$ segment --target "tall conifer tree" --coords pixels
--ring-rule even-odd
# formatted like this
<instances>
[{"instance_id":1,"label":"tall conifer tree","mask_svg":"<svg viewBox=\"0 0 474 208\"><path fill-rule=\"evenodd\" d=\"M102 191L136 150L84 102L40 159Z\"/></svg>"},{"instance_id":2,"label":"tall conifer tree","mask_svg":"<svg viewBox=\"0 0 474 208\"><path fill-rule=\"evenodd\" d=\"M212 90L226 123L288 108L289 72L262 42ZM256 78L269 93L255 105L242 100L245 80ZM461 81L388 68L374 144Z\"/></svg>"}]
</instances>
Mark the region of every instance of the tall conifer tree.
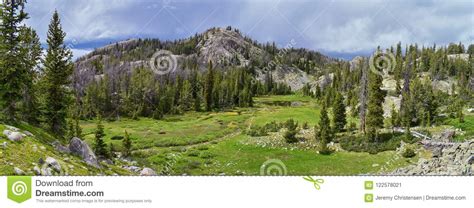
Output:
<instances>
[{"instance_id":1,"label":"tall conifer tree","mask_svg":"<svg viewBox=\"0 0 474 208\"><path fill-rule=\"evenodd\" d=\"M63 136L66 125L66 120L67 110L70 100L70 92L67 88L67 86L70 82L70 77L73 71L72 56L71 52L64 43L64 39L66 35L63 31L60 22L59 14L55 10L50 24L47 36L48 50L44 62L46 94L45 119L50 130L58 136Z\"/></svg>"}]
</instances>

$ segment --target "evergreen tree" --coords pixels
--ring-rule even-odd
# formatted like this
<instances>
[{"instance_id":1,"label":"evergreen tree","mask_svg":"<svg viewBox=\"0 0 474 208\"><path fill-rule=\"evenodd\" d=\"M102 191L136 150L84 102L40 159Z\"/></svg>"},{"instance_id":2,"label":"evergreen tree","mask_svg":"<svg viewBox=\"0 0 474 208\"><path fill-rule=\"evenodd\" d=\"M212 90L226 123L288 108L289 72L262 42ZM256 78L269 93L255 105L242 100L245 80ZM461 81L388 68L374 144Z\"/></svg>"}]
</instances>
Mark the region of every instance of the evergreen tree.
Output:
<instances>
[{"instance_id":1,"label":"evergreen tree","mask_svg":"<svg viewBox=\"0 0 474 208\"><path fill-rule=\"evenodd\" d=\"M107 145L104 141L103 139L105 136L104 127L102 124L102 120L101 116L98 116L97 121L97 127L95 133L94 151L97 157L98 156L100 158L108 158L107 149Z\"/></svg>"},{"instance_id":2,"label":"evergreen tree","mask_svg":"<svg viewBox=\"0 0 474 208\"><path fill-rule=\"evenodd\" d=\"M130 137L127 131L125 131L125 135L123 141L122 140L123 149L123 153L122 151L123 157L127 157L131 155L132 141L131 142Z\"/></svg>"},{"instance_id":3,"label":"evergreen tree","mask_svg":"<svg viewBox=\"0 0 474 208\"><path fill-rule=\"evenodd\" d=\"M368 134L369 141L377 141L378 137L378 129L382 128L384 123L383 110L382 103L383 105L385 94L380 88L382 87L382 77L374 73L369 73L368 96L368 109L366 121L366 130Z\"/></svg>"},{"instance_id":4,"label":"evergreen tree","mask_svg":"<svg viewBox=\"0 0 474 208\"><path fill-rule=\"evenodd\" d=\"M394 73L395 79L397 82L397 89L399 89L399 84L398 80L401 79L402 75L403 60L402 53L401 44L400 41L397 45L396 49L396 53L395 58L396 58L395 63ZM396 91L399 92L399 90Z\"/></svg>"},{"instance_id":5,"label":"evergreen tree","mask_svg":"<svg viewBox=\"0 0 474 208\"><path fill-rule=\"evenodd\" d=\"M344 98L341 93L337 92L336 95L333 105L334 126L335 133L336 132L342 132L347 122L346 119L346 108L344 104Z\"/></svg>"},{"instance_id":6,"label":"evergreen tree","mask_svg":"<svg viewBox=\"0 0 474 208\"><path fill-rule=\"evenodd\" d=\"M296 138L298 123L293 120L294 119L290 119L286 121L285 126L287 129L286 133L285 131L284 137L287 143L295 143L299 140Z\"/></svg>"},{"instance_id":7,"label":"evergreen tree","mask_svg":"<svg viewBox=\"0 0 474 208\"><path fill-rule=\"evenodd\" d=\"M71 61L72 57L72 53L66 46L64 43L65 34L62 30L58 13L55 10L49 28L47 38L48 47L46 56L44 61L46 94L45 115L48 126L51 131L58 136L63 137L66 121L67 109L70 102L70 93L66 86L70 83L69 79L72 74L73 66Z\"/></svg>"},{"instance_id":8,"label":"evergreen tree","mask_svg":"<svg viewBox=\"0 0 474 208\"><path fill-rule=\"evenodd\" d=\"M205 97L206 111L211 111L213 106L213 102L214 98L213 99L214 81L214 71L212 63L212 61L210 61L209 64L207 76L206 80L205 91Z\"/></svg>"},{"instance_id":9,"label":"evergreen tree","mask_svg":"<svg viewBox=\"0 0 474 208\"><path fill-rule=\"evenodd\" d=\"M19 25L27 18L27 14L24 11L24 5L25 1L4 1L0 6L0 68L0 103L1 109L6 114L5 119L9 121L13 121L17 119L17 102L21 100L22 96L22 91L20 90L25 88L25 84L28 80L28 71L23 65L20 42L21 42L20 31Z\"/></svg>"},{"instance_id":10,"label":"evergreen tree","mask_svg":"<svg viewBox=\"0 0 474 208\"><path fill-rule=\"evenodd\" d=\"M79 123L79 116L75 116L75 127L74 136L80 138L81 138L82 133L82 129Z\"/></svg>"},{"instance_id":11,"label":"evergreen tree","mask_svg":"<svg viewBox=\"0 0 474 208\"><path fill-rule=\"evenodd\" d=\"M39 89L38 79L39 75L39 71L37 67L39 63L41 57L42 51L39 38L35 31L28 27L23 26L20 30L19 36L21 41L20 50L21 54L20 54L23 70L28 74L25 78L24 88L22 89L23 95L22 104L20 108L23 120L31 124L38 125L40 120L40 118Z\"/></svg>"},{"instance_id":12,"label":"evergreen tree","mask_svg":"<svg viewBox=\"0 0 474 208\"><path fill-rule=\"evenodd\" d=\"M116 150L114 145L111 141L109 144L109 150L108 155L112 158L116 157L116 153L115 155Z\"/></svg>"},{"instance_id":13,"label":"evergreen tree","mask_svg":"<svg viewBox=\"0 0 474 208\"><path fill-rule=\"evenodd\" d=\"M361 82L359 101L360 99L359 113L360 127L360 131L362 131L365 135L366 131L366 119L367 109L368 89L368 64L366 60L361 60L360 64L362 73L361 72L361 77L360 84Z\"/></svg>"},{"instance_id":14,"label":"evergreen tree","mask_svg":"<svg viewBox=\"0 0 474 208\"><path fill-rule=\"evenodd\" d=\"M392 104L391 111L391 118L390 122L391 121L390 123L392 128L392 132L394 128L398 126L398 114L395 108L395 106L396 105Z\"/></svg>"},{"instance_id":15,"label":"evergreen tree","mask_svg":"<svg viewBox=\"0 0 474 208\"><path fill-rule=\"evenodd\" d=\"M320 143L320 154L330 154L330 151L327 145L329 143L332 141L331 129L330 124L330 120L327 112L326 107L323 103L321 110L321 112L319 124L319 128L318 135Z\"/></svg>"}]
</instances>

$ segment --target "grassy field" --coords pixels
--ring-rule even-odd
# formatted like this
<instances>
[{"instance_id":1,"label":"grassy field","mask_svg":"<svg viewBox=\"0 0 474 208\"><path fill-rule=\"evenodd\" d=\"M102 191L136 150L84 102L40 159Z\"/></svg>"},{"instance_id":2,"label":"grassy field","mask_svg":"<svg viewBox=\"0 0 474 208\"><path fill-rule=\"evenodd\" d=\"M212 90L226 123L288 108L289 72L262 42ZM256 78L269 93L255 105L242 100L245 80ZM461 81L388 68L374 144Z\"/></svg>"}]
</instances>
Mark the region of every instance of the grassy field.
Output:
<instances>
[{"instance_id":1,"label":"grassy field","mask_svg":"<svg viewBox=\"0 0 474 208\"><path fill-rule=\"evenodd\" d=\"M109 122L103 122L106 135L105 139L106 143L112 143L119 147L121 141L110 139L115 136L123 136L125 131L129 133L134 143L134 149L144 149L154 147L165 147L189 145L199 143L208 142L233 132L242 125L245 120L249 118L251 114L247 112L240 113L231 111L233 112L215 113L190 113L179 116L171 116L161 120L156 120L148 118L140 118L139 120L123 119L119 121ZM84 137L88 142L92 144L96 127L95 121L84 121L81 125L83 129Z\"/></svg>"},{"instance_id":2,"label":"grassy field","mask_svg":"<svg viewBox=\"0 0 474 208\"><path fill-rule=\"evenodd\" d=\"M182 175L259 175L262 164L269 159L277 159L283 162L289 175L350 175L380 173L382 171L388 171L415 162L417 158L409 160L397 157L395 152L389 151L373 155L367 153L339 152L326 156L318 154L314 149L303 149L283 147L273 148L258 146L248 142L251 138L243 133L250 125L264 125L272 121L283 122L291 118L301 123L307 122L311 127L319 122L319 105L312 98L296 95L287 96L270 96L255 98L255 108L246 108L236 109L232 111L207 113L199 112L191 112L183 115L169 116L162 120L143 118L136 120L124 119L112 122L104 122L106 136L105 143L113 143L119 150L121 146L121 140L111 140L115 136L123 136L125 129L132 136L134 150L133 159L146 166L155 169L159 174ZM95 121L83 121L82 125L86 140L92 145L96 126Z\"/></svg>"},{"instance_id":3,"label":"grassy field","mask_svg":"<svg viewBox=\"0 0 474 208\"><path fill-rule=\"evenodd\" d=\"M470 138L474 137L474 114L467 114L469 115L465 115L463 124L458 120L460 119L455 118L451 118L445 121L445 124L448 125L453 126L456 128L458 128L465 132L465 134L463 135L457 135L455 138L455 140L459 141L463 141L469 138Z\"/></svg>"},{"instance_id":4,"label":"grassy field","mask_svg":"<svg viewBox=\"0 0 474 208\"><path fill-rule=\"evenodd\" d=\"M395 157L395 152L384 152L379 154L373 155L366 153L339 152L329 155L322 155L310 150L293 150L282 148L265 148L248 145L241 143L249 137L245 135L239 135L219 143L190 149L180 153L170 153L178 158L174 168L175 174L208 175L224 174L229 175L259 175L262 164L271 159L277 159L282 161L286 168L288 175L352 175L376 173L384 169L391 170L408 164L418 159L407 160ZM163 162L162 158L167 158L166 154L170 155L169 152L164 155L149 158L149 162L153 164L159 164ZM387 160L391 162L386 164Z\"/></svg>"}]
</instances>

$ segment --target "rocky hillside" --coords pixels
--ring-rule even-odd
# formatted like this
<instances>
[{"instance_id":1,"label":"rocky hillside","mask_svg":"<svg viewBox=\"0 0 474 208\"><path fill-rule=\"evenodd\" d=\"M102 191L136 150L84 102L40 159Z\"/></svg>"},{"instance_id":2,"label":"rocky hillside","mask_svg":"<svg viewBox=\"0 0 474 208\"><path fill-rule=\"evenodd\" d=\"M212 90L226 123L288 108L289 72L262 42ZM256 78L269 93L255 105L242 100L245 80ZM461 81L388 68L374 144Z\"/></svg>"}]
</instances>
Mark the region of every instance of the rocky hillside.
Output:
<instances>
[{"instance_id":1,"label":"rocky hillside","mask_svg":"<svg viewBox=\"0 0 474 208\"><path fill-rule=\"evenodd\" d=\"M399 169L392 173L394 175L474 175L474 140L470 140L462 143L451 143L441 142L424 144L427 149L431 150L432 154L431 158L427 159L420 159L418 163L410 166Z\"/></svg>"},{"instance_id":2,"label":"rocky hillside","mask_svg":"<svg viewBox=\"0 0 474 208\"><path fill-rule=\"evenodd\" d=\"M75 64L75 87L82 89L89 82L94 79L100 79L102 75L106 73L110 76L129 72L137 67L150 67L150 60L157 51L170 51L176 63L176 69L170 73L187 73L186 69L198 68L202 71L206 69L210 60L217 69L225 70L232 67L246 67L253 71L258 79L263 80L267 69L271 69L274 73L272 74L274 81L286 83L294 90L302 88L304 84L317 80L313 75L335 60L316 52L303 49L294 49L292 44L285 48L279 48L272 44L261 44L241 34L238 30L229 28L212 28L201 34L196 35L186 39L173 41L161 41L157 39L134 39L118 42L95 50L89 54L78 59Z\"/></svg>"},{"instance_id":3,"label":"rocky hillside","mask_svg":"<svg viewBox=\"0 0 474 208\"><path fill-rule=\"evenodd\" d=\"M87 143L78 138L72 138L69 144L64 145L55 140L52 136L40 129L29 125L23 124L18 127L0 124L0 154L0 175L39 175L46 176L59 175L57 176L78 175L155 175L154 171L148 168L137 167L135 162L119 158L115 158L107 160L98 160L95 155Z\"/></svg>"}]
</instances>

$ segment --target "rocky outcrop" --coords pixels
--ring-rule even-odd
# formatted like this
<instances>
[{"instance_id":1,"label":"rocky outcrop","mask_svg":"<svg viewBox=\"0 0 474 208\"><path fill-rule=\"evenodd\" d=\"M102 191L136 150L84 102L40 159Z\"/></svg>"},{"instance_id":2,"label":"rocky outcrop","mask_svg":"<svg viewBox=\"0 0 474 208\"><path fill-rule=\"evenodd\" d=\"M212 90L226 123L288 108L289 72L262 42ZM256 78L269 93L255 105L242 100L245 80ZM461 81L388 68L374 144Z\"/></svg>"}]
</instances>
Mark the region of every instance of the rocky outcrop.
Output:
<instances>
[{"instance_id":1,"label":"rocky outcrop","mask_svg":"<svg viewBox=\"0 0 474 208\"><path fill-rule=\"evenodd\" d=\"M66 154L70 153L69 147L63 146L60 142L56 141L52 143L52 145L56 150L57 151L62 153L66 153Z\"/></svg>"},{"instance_id":2,"label":"rocky outcrop","mask_svg":"<svg viewBox=\"0 0 474 208\"><path fill-rule=\"evenodd\" d=\"M451 142L455 136L456 135L456 131L453 129L447 129L443 131L440 135L435 137L434 140L440 141L443 142Z\"/></svg>"},{"instance_id":3,"label":"rocky outcrop","mask_svg":"<svg viewBox=\"0 0 474 208\"><path fill-rule=\"evenodd\" d=\"M155 171L150 168L145 168L140 172L140 176L155 176L157 175Z\"/></svg>"},{"instance_id":4,"label":"rocky outcrop","mask_svg":"<svg viewBox=\"0 0 474 208\"><path fill-rule=\"evenodd\" d=\"M19 168L15 167L14 166L14 171L15 175L25 175L25 172Z\"/></svg>"},{"instance_id":5,"label":"rocky outcrop","mask_svg":"<svg viewBox=\"0 0 474 208\"><path fill-rule=\"evenodd\" d=\"M17 142L22 140L24 136L25 135L17 131L8 130L4 130L3 133L8 139L12 141Z\"/></svg>"},{"instance_id":6,"label":"rocky outcrop","mask_svg":"<svg viewBox=\"0 0 474 208\"><path fill-rule=\"evenodd\" d=\"M87 164L97 168L100 168L97 158L94 153L88 145L87 143L76 137L75 137L73 138L72 138L69 145L69 149L70 153L78 156L82 158Z\"/></svg>"},{"instance_id":7,"label":"rocky outcrop","mask_svg":"<svg viewBox=\"0 0 474 208\"><path fill-rule=\"evenodd\" d=\"M49 167L53 169L55 171L59 173L61 172L61 166L58 161L54 158L50 157L47 157L45 161L45 164Z\"/></svg>"},{"instance_id":8,"label":"rocky outcrop","mask_svg":"<svg viewBox=\"0 0 474 208\"><path fill-rule=\"evenodd\" d=\"M456 143L448 145L433 145L429 147L433 153L432 158L428 159L420 159L416 165L410 165L410 166L398 169L390 174L395 175L466 175L474 176L474 157L473 159L474 151L474 140L473 140L462 143Z\"/></svg>"}]
</instances>

